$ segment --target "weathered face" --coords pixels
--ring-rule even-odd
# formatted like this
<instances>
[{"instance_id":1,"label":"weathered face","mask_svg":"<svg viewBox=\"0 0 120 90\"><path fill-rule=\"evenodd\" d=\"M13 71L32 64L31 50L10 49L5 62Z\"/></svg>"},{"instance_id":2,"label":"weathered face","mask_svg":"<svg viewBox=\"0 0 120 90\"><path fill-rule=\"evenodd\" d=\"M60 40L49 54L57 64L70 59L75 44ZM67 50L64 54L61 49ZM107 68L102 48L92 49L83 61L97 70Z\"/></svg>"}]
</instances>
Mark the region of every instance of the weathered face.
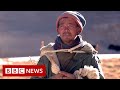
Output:
<instances>
[{"instance_id":1,"label":"weathered face","mask_svg":"<svg viewBox=\"0 0 120 90\"><path fill-rule=\"evenodd\" d=\"M75 19L69 18L62 18L59 22L57 32L58 30L58 33L60 36L62 40L65 44L71 44L74 40L77 34L78 35L80 32L80 27L78 27L77 23L73 20Z\"/></svg>"}]
</instances>

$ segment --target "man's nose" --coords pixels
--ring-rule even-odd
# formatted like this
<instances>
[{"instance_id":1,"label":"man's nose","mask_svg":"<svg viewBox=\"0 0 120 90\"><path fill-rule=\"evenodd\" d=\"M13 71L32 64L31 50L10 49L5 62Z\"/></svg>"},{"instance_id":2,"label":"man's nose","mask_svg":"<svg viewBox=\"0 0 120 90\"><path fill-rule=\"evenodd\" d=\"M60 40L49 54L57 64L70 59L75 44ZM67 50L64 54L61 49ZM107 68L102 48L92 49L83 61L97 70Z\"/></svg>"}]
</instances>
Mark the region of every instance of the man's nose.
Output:
<instances>
[{"instance_id":1,"label":"man's nose","mask_svg":"<svg viewBox=\"0 0 120 90\"><path fill-rule=\"evenodd\" d=\"M64 31L66 32L69 32L69 29L67 28L66 27Z\"/></svg>"},{"instance_id":2,"label":"man's nose","mask_svg":"<svg viewBox=\"0 0 120 90\"><path fill-rule=\"evenodd\" d=\"M64 26L64 29L67 33L69 31L69 27L68 26Z\"/></svg>"}]
</instances>

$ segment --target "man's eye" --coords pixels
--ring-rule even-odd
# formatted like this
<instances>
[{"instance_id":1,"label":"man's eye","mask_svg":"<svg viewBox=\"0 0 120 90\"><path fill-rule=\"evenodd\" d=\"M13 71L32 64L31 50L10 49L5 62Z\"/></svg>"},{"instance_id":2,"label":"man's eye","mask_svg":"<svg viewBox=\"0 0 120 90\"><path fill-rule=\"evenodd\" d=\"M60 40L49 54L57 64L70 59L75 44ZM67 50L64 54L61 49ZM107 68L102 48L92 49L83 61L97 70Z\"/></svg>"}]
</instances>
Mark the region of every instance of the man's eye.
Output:
<instances>
[{"instance_id":1,"label":"man's eye","mask_svg":"<svg viewBox=\"0 0 120 90\"><path fill-rule=\"evenodd\" d=\"M70 24L67 26L72 27L76 27L74 25Z\"/></svg>"},{"instance_id":2,"label":"man's eye","mask_svg":"<svg viewBox=\"0 0 120 90\"><path fill-rule=\"evenodd\" d=\"M64 27L63 25L59 25L59 28Z\"/></svg>"}]
</instances>

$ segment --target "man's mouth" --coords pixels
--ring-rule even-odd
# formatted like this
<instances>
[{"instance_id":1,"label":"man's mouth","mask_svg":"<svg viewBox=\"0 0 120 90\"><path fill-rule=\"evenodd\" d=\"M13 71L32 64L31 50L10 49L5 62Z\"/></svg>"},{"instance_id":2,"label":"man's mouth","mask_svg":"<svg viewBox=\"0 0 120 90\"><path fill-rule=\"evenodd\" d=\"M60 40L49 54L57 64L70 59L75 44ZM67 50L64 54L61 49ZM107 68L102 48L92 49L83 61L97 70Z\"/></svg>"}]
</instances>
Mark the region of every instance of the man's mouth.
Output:
<instances>
[{"instance_id":1,"label":"man's mouth","mask_svg":"<svg viewBox=\"0 0 120 90\"><path fill-rule=\"evenodd\" d=\"M72 34L66 33L65 33L62 35L69 36Z\"/></svg>"}]
</instances>

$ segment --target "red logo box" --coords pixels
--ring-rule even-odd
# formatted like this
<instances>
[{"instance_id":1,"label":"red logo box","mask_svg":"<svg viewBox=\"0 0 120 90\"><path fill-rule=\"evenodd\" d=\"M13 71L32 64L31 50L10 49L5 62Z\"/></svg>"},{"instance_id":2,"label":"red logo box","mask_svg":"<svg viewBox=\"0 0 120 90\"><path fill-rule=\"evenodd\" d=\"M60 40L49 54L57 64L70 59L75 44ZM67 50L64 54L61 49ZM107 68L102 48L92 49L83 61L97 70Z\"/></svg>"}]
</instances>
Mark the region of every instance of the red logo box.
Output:
<instances>
[{"instance_id":1,"label":"red logo box","mask_svg":"<svg viewBox=\"0 0 120 90\"><path fill-rule=\"evenodd\" d=\"M3 65L3 76L42 76L42 77L46 76L46 69L45 65Z\"/></svg>"}]
</instances>

